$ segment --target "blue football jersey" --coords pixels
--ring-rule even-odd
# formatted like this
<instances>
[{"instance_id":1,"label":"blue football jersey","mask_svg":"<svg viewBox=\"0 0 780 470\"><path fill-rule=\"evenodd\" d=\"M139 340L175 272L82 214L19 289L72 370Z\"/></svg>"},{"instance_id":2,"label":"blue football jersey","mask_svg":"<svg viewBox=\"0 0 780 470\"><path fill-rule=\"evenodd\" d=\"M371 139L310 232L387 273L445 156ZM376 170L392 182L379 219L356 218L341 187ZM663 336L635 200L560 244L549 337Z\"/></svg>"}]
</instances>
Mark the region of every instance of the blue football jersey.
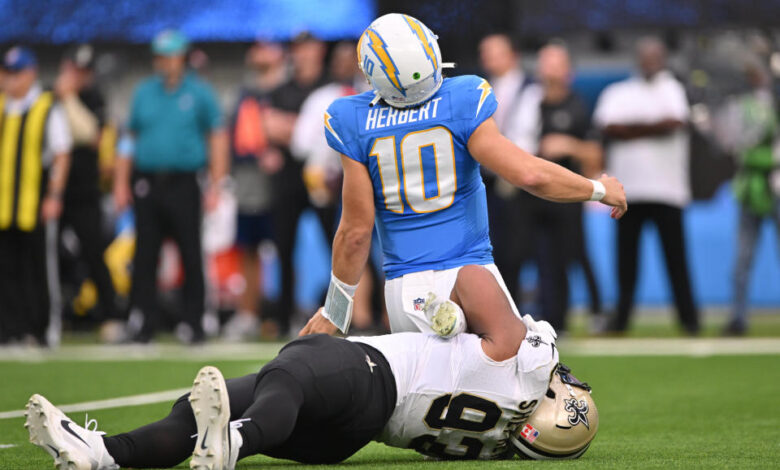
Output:
<instances>
[{"instance_id":1,"label":"blue football jersey","mask_svg":"<svg viewBox=\"0 0 780 470\"><path fill-rule=\"evenodd\" d=\"M338 99L331 104L325 115L325 132L328 143L333 149L366 166L373 182L377 230L384 255L384 270L388 279L423 270L442 270L469 264L487 264L493 262L490 240L485 189L480 173L480 166L468 152L467 143L474 130L494 113L497 102L488 81L476 76L468 75L445 79L437 93L421 106L400 110L381 102L372 107L373 91Z\"/></svg>"}]
</instances>

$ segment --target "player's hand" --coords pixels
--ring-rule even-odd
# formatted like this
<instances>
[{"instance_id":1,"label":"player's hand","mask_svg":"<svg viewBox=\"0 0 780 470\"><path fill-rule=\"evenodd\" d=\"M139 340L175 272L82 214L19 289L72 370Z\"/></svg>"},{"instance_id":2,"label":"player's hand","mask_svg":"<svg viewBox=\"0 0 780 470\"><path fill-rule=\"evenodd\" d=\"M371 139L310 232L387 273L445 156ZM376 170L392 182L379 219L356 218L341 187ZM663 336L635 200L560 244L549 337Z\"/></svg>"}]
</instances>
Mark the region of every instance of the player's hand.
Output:
<instances>
[{"instance_id":1,"label":"player's hand","mask_svg":"<svg viewBox=\"0 0 780 470\"><path fill-rule=\"evenodd\" d=\"M58 198L49 196L46 196L41 205L41 216L43 221L46 222L58 219L62 213L63 207L62 201Z\"/></svg>"},{"instance_id":2,"label":"player's hand","mask_svg":"<svg viewBox=\"0 0 780 470\"><path fill-rule=\"evenodd\" d=\"M627 212L628 208L624 189L622 183L614 177L610 177L606 174L602 174L598 181L605 185L606 193L604 197L601 201L604 204L612 207L610 215L613 219L619 219Z\"/></svg>"},{"instance_id":3,"label":"player's hand","mask_svg":"<svg viewBox=\"0 0 780 470\"><path fill-rule=\"evenodd\" d=\"M322 333L332 335L336 333L338 329L333 323L322 315L323 307L320 307L319 309L311 318L300 332L298 336L303 336Z\"/></svg>"}]
</instances>

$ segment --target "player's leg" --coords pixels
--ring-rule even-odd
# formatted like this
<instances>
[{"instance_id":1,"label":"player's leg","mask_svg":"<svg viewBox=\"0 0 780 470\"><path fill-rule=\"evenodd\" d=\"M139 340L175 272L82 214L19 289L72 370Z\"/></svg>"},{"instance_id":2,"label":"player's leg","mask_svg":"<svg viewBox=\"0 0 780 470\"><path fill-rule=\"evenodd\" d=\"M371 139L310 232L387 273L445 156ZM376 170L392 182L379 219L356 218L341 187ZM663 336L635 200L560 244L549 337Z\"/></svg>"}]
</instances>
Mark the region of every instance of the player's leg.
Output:
<instances>
[{"instance_id":1,"label":"player's leg","mask_svg":"<svg viewBox=\"0 0 780 470\"><path fill-rule=\"evenodd\" d=\"M490 346L484 351L494 358L502 357L507 358L516 354L523 339L526 335L526 326L516 314L512 304L506 292L493 273L486 267L474 265L470 265L460 268L450 298L461 307L465 315L469 330L487 339Z\"/></svg>"},{"instance_id":2,"label":"player's leg","mask_svg":"<svg viewBox=\"0 0 780 470\"><path fill-rule=\"evenodd\" d=\"M188 402L189 394L185 394L175 402L168 416L159 421L152 423L129 432L102 438L109 453L120 466L132 468L162 468L174 466L185 460L192 454L196 441L194 436L197 432L195 420L190 403ZM232 420L238 419L252 402L256 377L256 373L226 381Z\"/></svg>"},{"instance_id":3,"label":"player's leg","mask_svg":"<svg viewBox=\"0 0 780 470\"><path fill-rule=\"evenodd\" d=\"M254 402L241 417L246 420L238 430L243 441L238 458L261 453L275 457L310 463L334 463L345 459L364 446L380 433L395 407L395 383L386 360L378 351L366 345L323 335L313 335L296 340L284 348L276 359L270 363L258 374Z\"/></svg>"}]
</instances>

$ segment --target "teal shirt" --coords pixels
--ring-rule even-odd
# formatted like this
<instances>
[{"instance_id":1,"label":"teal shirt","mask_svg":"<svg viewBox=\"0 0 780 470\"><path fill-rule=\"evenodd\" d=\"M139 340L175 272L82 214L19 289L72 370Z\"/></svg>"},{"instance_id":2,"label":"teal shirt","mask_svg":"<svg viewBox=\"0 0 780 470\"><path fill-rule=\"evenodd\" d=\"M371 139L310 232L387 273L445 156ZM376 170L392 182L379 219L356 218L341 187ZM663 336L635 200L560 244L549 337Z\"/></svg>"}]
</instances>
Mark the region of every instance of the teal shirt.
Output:
<instances>
[{"instance_id":1,"label":"teal shirt","mask_svg":"<svg viewBox=\"0 0 780 470\"><path fill-rule=\"evenodd\" d=\"M191 73L187 73L176 90L167 90L161 76L151 77L139 84L134 94L130 111L129 126L135 137L134 165L136 169L143 171L195 171L205 167L207 159L207 139L210 132L223 126L223 118L214 92L208 84Z\"/></svg>"}]
</instances>

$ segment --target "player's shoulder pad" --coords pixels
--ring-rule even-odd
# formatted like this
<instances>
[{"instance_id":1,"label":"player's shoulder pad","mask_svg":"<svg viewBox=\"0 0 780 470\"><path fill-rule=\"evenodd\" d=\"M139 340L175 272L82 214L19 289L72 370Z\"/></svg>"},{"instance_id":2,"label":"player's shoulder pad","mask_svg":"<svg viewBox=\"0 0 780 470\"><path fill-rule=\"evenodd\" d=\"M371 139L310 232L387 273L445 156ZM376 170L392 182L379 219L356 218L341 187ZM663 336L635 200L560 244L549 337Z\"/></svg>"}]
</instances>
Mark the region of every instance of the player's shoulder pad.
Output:
<instances>
[{"instance_id":1,"label":"player's shoulder pad","mask_svg":"<svg viewBox=\"0 0 780 470\"><path fill-rule=\"evenodd\" d=\"M444 83L455 98L454 101L459 112L457 114L467 118L476 118L486 111L491 115L495 109L496 101L495 95L493 89L488 81L477 75L462 75L457 77L448 78Z\"/></svg>"}]
</instances>

